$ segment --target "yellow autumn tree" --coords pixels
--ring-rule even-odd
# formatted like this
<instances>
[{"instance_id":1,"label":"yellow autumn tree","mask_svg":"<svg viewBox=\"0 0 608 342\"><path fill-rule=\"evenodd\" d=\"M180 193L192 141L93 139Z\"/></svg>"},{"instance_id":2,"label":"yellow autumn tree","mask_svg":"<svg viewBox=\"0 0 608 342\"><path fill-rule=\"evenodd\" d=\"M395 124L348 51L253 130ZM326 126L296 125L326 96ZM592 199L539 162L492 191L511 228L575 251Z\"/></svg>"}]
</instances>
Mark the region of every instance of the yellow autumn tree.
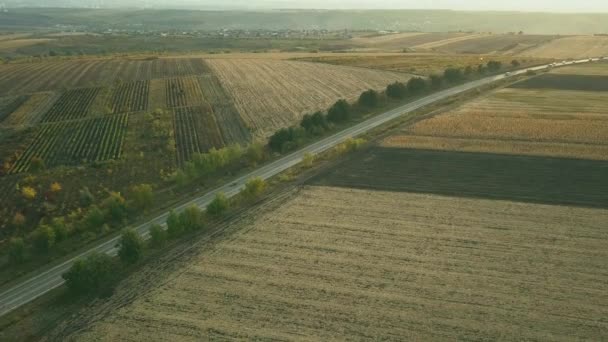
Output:
<instances>
[{"instance_id":1,"label":"yellow autumn tree","mask_svg":"<svg viewBox=\"0 0 608 342\"><path fill-rule=\"evenodd\" d=\"M23 197L28 200L32 200L36 197L37 193L35 189L31 187L27 186L26 186L22 188L21 191Z\"/></svg>"},{"instance_id":2,"label":"yellow autumn tree","mask_svg":"<svg viewBox=\"0 0 608 342\"><path fill-rule=\"evenodd\" d=\"M61 191L62 189L62 188L61 184L57 182L53 182L50 186L50 191L53 193L57 193Z\"/></svg>"}]
</instances>

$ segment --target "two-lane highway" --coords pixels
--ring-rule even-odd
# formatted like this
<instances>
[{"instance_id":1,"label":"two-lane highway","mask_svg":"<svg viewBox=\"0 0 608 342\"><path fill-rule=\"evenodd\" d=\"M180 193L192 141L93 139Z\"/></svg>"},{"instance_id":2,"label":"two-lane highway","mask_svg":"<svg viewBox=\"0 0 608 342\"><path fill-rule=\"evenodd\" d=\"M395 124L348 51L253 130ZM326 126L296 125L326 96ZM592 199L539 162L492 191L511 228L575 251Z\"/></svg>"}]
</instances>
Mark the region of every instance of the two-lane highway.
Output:
<instances>
[{"instance_id":1,"label":"two-lane highway","mask_svg":"<svg viewBox=\"0 0 608 342\"><path fill-rule=\"evenodd\" d=\"M355 137L365 133L387 122L425 106L452 96L511 76L523 74L528 70L540 71L547 68L589 62L589 59L539 66L505 74L485 78L441 91L373 117L358 124L303 148L297 151L255 170L179 207L173 208L178 212L192 205L196 205L204 209L220 191L230 197L234 196L244 188L247 181L253 177L259 177L267 179L284 171L301 162L304 155L308 153L317 154L332 148L351 137ZM117 246L121 237L117 236L57 265L41 271L6 290L0 294L0 316L28 303L63 284L62 274L66 272L76 260L95 252L105 253L113 256L117 254ZM149 235L149 230L152 225L159 224L164 226L168 216L168 212L134 228L146 239ZM593 61L600 60L596 57Z\"/></svg>"}]
</instances>

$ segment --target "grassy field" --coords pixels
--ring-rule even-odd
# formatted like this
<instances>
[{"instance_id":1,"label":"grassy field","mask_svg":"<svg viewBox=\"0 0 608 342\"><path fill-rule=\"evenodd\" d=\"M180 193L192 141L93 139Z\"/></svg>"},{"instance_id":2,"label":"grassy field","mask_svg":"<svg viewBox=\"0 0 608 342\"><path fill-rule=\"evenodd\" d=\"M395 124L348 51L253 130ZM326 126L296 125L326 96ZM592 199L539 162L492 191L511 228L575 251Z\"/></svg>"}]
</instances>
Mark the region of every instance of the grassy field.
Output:
<instances>
[{"instance_id":1,"label":"grassy field","mask_svg":"<svg viewBox=\"0 0 608 342\"><path fill-rule=\"evenodd\" d=\"M461 68L470 66L475 69L481 64L485 64L491 60L499 61L506 65L510 65L511 61L515 58L511 56L452 54L441 54L415 53L414 54L386 55L363 54L346 56L340 55L331 56L307 57L297 58L300 60L339 65L385 70L390 71L414 73L420 75L440 74L448 67L456 67ZM526 64L541 64L550 60L546 59L526 58L517 60Z\"/></svg>"},{"instance_id":2,"label":"grassy field","mask_svg":"<svg viewBox=\"0 0 608 342\"><path fill-rule=\"evenodd\" d=\"M280 128L288 126L300 120L303 115L318 110L326 109L339 98L354 100L365 90L370 89L383 90L387 85L396 81L408 81L410 75L400 73L379 71L341 66L333 66L294 61L286 61L235 59L209 59L209 65L232 97L244 120L255 136L265 138Z\"/></svg>"},{"instance_id":3,"label":"grassy field","mask_svg":"<svg viewBox=\"0 0 608 342\"><path fill-rule=\"evenodd\" d=\"M608 260L606 232L601 228L608 217L607 210L562 207L384 191L310 186L255 218L241 222L239 232L211 247L200 246L197 255L170 264L161 283L148 281L150 288L122 287L113 298L100 303L103 315L93 309L63 324L52 338L72 341L149 339L154 340L240 339L281 340L397 340L401 339L428 340L485 339L572 341L576 339L600 339L605 336L606 323L600 317L606 315L604 285L608 278L603 266Z\"/></svg>"}]
</instances>

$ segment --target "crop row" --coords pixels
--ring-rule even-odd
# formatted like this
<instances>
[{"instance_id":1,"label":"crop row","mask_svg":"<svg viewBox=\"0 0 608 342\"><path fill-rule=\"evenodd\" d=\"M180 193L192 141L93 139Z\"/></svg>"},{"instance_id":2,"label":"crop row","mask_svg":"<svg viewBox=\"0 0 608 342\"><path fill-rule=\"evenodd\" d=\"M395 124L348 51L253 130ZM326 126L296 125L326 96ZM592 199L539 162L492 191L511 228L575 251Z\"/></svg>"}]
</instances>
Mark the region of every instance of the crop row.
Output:
<instances>
[{"instance_id":1,"label":"crop row","mask_svg":"<svg viewBox=\"0 0 608 342\"><path fill-rule=\"evenodd\" d=\"M196 107L185 107L174 109L174 126L177 157L178 164L181 165L190 160L194 153L204 153L213 147L218 148L224 145L221 133L210 106L198 106Z\"/></svg>"},{"instance_id":2,"label":"crop row","mask_svg":"<svg viewBox=\"0 0 608 342\"><path fill-rule=\"evenodd\" d=\"M33 141L19 157L9 172L14 173L29 171L33 158L40 158L48 168L59 165L71 165L83 163L116 159L120 157L128 120L128 114L115 115L69 122L47 124L40 126Z\"/></svg>"},{"instance_id":3,"label":"crop row","mask_svg":"<svg viewBox=\"0 0 608 342\"><path fill-rule=\"evenodd\" d=\"M101 89L102 88L84 88L80 89L75 89L64 92L44 116L41 122L52 122L82 118L87 116L91 106Z\"/></svg>"},{"instance_id":4,"label":"crop row","mask_svg":"<svg viewBox=\"0 0 608 342\"><path fill-rule=\"evenodd\" d=\"M192 77L180 78L168 79L165 84L166 88L166 93L167 107L171 108L189 106L199 104L203 101L203 97L198 80Z\"/></svg>"},{"instance_id":5,"label":"crop row","mask_svg":"<svg viewBox=\"0 0 608 342\"><path fill-rule=\"evenodd\" d=\"M112 113L120 113L141 111L145 111L148 107L149 87L149 81L138 81L129 83L122 84L115 88L113 92L110 105Z\"/></svg>"}]
</instances>

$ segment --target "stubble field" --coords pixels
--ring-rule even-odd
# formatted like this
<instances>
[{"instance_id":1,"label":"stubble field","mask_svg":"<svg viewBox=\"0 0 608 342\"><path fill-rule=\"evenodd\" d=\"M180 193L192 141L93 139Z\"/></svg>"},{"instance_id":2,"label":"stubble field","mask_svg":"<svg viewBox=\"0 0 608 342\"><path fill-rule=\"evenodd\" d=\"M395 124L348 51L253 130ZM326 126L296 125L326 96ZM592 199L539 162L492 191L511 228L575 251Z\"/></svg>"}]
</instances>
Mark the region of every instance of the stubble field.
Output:
<instances>
[{"instance_id":1,"label":"stubble field","mask_svg":"<svg viewBox=\"0 0 608 342\"><path fill-rule=\"evenodd\" d=\"M326 109L338 99L354 100L366 89L383 90L388 84L398 81L407 81L410 76L406 74L347 67L292 61L282 61L246 59L210 59L209 65L232 97L247 126L256 137L265 138L279 129L299 121L303 115Z\"/></svg>"},{"instance_id":2,"label":"stubble field","mask_svg":"<svg viewBox=\"0 0 608 342\"><path fill-rule=\"evenodd\" d=\"M292 340L445 340L466 339L553 340L596 339L606 333L606 295L603 289L608 279L604 266L608 260L607 235L603 227L608 215L604 210L559 207L419 194L309 186L278 207L267 211L228 240L204 251L167 277L168 281L137 297L128 305L115 308L106 316L74 335L61 337L67 340L218 340L233 339Z\"/></svg>"}]
</instances>

